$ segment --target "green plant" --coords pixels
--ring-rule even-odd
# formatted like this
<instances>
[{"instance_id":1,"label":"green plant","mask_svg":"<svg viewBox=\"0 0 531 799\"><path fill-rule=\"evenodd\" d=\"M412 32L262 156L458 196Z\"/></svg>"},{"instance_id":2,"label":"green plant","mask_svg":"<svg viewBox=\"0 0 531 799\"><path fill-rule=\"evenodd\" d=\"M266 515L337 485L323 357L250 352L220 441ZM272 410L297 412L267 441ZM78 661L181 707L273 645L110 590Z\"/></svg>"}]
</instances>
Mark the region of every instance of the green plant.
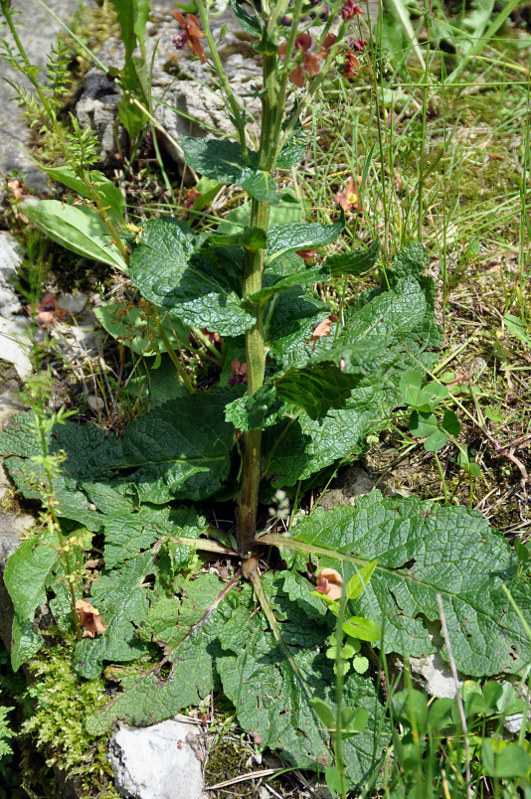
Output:
<instances>
[{"instance_id":1,"label":"green plant","mask_svg":"<svg viewBox=\"0 0 531 799\"><path fill-rule=\"evenodd\" d=\"M21 641L39 644L34 612L47 595L60 629L72 623L72 609L64 597L65 566L56 534L76 537L76 555L102 543L104 566L86 591L107 627L97 638L84 637L75 647L74 662L81 677L98 680L104 667L122 689L85 720L89 734L104 734L117 718L141 724L165 718L218 689L233 703L240 724L300 767L327 769L330 786L344 797L349 787L378 784L381 757L392 733L374 675L361 672L362 658L377 665L375 650L420 656L436 650L427 622L439 619L437 595L442 594L457 665L472 677L519 672L528 658L529 640L501 585L506 582L523 610L530 608L517 557L476 512L413 499L385 498L376 490L350 507L298 516L286 535L267 530L269 519L264 511L279 489L299 495L309 486L321 484L338 462L366 451L368 437L386 426L392 409L404 403L400 381L407 370L432 368L443 339L434 318L434 281L422 276L427 252L415 241L380 266L380 284L346 301L344 281L372 269L378 258L378 241L360 251L321 252L339 239L361 198L352 179L335 223L306 222L303 202L279 182L300 160L307 145L299 120L333 62L351 80L357 57L345 36L355 3L336 2L317 33L308 33L313 7L296 0L292 8L282 1L257 14L235 3L233 9L263 61L262 126L259 150L249 150L244 106L229 87L210 34L206 7L198 2L202 24L184 19L179 44L191 43L201 54L203 37L235 123L235 140L182 139L188 165L218 183L240 187L248 199L212 229L199 231L176 217L149 218L128 239L123 232L123 204L113 184L89 168L80 131L74 169L62 168L53 174L92 204L26 203L23 209L53 240L125 271L148 305L175 370L164 399L126 425L121 436L71 422L43 428L46 452L66 454L60 469L51 474L56 519L10 559L4 576L22 627ZM182 330L174 339L184 346L192 326L221 337L219 384L198 392L166 331ZM24 497L40 498L24 464L42 451L29 415L21 414L0 438L8 469ZM323 601L311 593L316 566L338 569L344 588L335 624ZM230 558L234 567L227 581L198 566L197 552ZM235 500L235 530L214 527L210 502ZM340 316L311 286L340 278ZM16 668L29 654L22 644L11 653ZM289 101L289 80L307 91ZM330 24L340 14L338 38L330 38Z\"/></svg>"},{"instance_id":2,"label":"green plant","mask_svg":"<svg viewBox=\"0 0 531 799\"><path fill-rule=\"evenodd\" d=\"M424 694L413 688L410 679L408 687L394 694L392 698L392 710L395 723L403 725L403 732L396 731L393 736L394 760L385 795L390 798L414 794L434 797L444 795L455 797L468 796L466 787L460 779L460 766L468 757L473 783L477 784L482 779L490 783L491 795L515 797L527 786L531 767L529 741L525 739L526 726L524 721L522 740L517 742L502 737L504 721L513 714L527 714L528 702L524 699L519 699L513 686L507 682L488 681L481 685L474 681L466 681L460 690L460 699L441 698L428 702ZM459 711L460 700L464 716ZM468 739L468 753L464 745Z\"/></svg>"}]
</instances>

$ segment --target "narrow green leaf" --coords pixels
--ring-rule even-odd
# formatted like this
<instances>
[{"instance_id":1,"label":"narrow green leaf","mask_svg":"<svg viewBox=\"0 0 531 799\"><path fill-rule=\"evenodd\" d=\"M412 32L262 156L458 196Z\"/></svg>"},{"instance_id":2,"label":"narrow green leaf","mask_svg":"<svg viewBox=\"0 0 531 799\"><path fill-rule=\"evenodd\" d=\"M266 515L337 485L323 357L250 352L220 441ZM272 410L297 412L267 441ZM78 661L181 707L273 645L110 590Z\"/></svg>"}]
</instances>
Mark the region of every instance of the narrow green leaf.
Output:
<instances>
[{"instance_id":1,"label":"narrow green leaf","mask_svg":"<svg viewBox=\"0 0 531 799\"><path fill-rule=\"evenodd\" d=\"M349 581L347 585L346 594L347 600L353 600L358 598L362 594L369 582L373 574L378 562L377 559L373 559L369 564L359 569L359 573L356 573Z\"/></svg>"},{"instance_id":2,"label":"narrow green leaf","mask_svg":"<svg viewBox=\"0 0 531 799\"><path fill-rule=\"evenodd\" d=\"M336 724L336 718L334 713L330 707L321 699L315 697L310 700L310 703L321 721L328 730L334 729Z\"/></svg>"},{"instance_id":3,"label":"narrow green leaf","mask_svg":"<svg viewBox=\"0 0 531 799\"><path fill-rule=\"evenodd\" d=\"M125 222L124 218L125 206L125 199L120 188L107 178L104 174L97 170L91 170L87 175L88 179L104 204L120 222ZM71 167L65 165L58 167L48 167L40 165L38 166L55 180L63 184L72 189L82 196L89 198L91 194L90 190L82 179L77 176Z\"/></svg>"},{"instance_id":4,"label":"narrow green leaf","mask_svg":"<svg viewBox=\"0 0 531 799\"><path fill-rule=\"evenodd\" d=\"M95 210L87 206L73 206L54 200L41 200L36 202L32 200L26 200L21 206L23 213L36 223L39 228L51 239L64 247L84 257L105 263L115 267L122 271L127 271L127 266L117 246L113 244L110 232Z\"/></svg>"},{"instance_id":5,"label":"narrow green leaf","mask_svg":"<svg viewBox=\"0 0 531 799\"><path fill-rule=\"evenodd\" d=\"M145 38L145 32L146 26L149 16L149 0L111 0L112 4L115 8L121 32L121 39L124 44L126 53L126 62L131 56L137 44L137 40L143 42Z\"/></svg>"}]
</instances>

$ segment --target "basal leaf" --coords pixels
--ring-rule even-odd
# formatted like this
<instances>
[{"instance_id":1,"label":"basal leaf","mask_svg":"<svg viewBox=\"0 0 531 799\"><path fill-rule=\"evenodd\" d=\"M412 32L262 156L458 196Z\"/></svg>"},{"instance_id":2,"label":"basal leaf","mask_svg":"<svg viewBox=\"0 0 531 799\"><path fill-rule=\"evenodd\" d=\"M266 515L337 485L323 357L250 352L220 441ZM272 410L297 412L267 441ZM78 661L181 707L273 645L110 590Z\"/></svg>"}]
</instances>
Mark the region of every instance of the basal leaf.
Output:
<instances>
[{"instance_id":1,"label":"basal leaf","mask_svg":"<svg viewBox=\"0 0 531 799\"><path fill-rule=\"evenodd\" d=\"M286 253L293 251L321 246L334 242L341 234L345 226L345 218L342 211L339 220L331 225L326 225L315 223L296 222L285 225L274 225L268 230L267 249L268 264L271 263Z\"/></svg>"},{"instance_id":2,"label":"basal leaf","mask_svg":"<svg viewBox=\"0 0 531 799\"><path fill-rule=\"evenodd\" d=\"M464 674L484 676L506 672L517 673L531 657L531 645L523 627L501 587L504 581L518 592L520 610L525 616L531 608L531 599L519 590L520 581L516 579L517 561L503 537L491 530L480 514L459 506L452 506L398 497L382 498L380 492L374 491L358 499L354 507L340 507L328 512L317 510L311 517L300 519L295 529L297 540L328 548L348 557L355 557L360 565L377 556L378 562L370 584L353 605L357 613L374 621L382 628L385 651L420 657L436 651L426 624L440 620L436 596L441 595L453 653L458 667ZM324 558L320 562L337 567L337 560Z\"/></svg>"},{"instance_id":3,"label":"basal leaf","mask_svg":"<svg viewBox=\"0 0 531 799\"><path fill-rule=\"evenodd\" d=\"M114 675L121 680L122 692L113 697L110 702L87 720L87 729L91 735L104 733L118 718L139 725L154 723L173 716L184 707L198 704L214 687L216 680L213 659L220 650L217 641L219 632L232 610L226 601L216 604L224 586L214 575L200 574L193 583L183 582L183 592L180 598L165 598L154 604L141 632L143 639L152 641L164 647L171 670L167 677L161 676L159 667L144 671L139 669L119 671L115 669Z\"/></svg>"},{"instance_id":4,"label":"basal leaf","mask_svg":"<svg viewBox=\"0 0 531 799\"><path fill-rule=\"evenodd\" d=\"M36 223L39 228L53 241L74 252L86 258L102 262L115 267L122 271L127 271L127 265L118 248L112 241L112 236L107 227L95 210L86 205L76 206L66 204L56 200L41 200L36 202L32 200L27 200L21 206L23 213Z\"/></svg>"},{"instance_id":5,"label":"basal leaf","mask_svg":"<svg viewBox=\"0 0 531 799\"><path fill-rule=\"evenodd\" d=\"M104 661L115 662L127 662L139 658L145 651L146 647L139 640L135 633L136 629L144 619L149 609L149 589L143 585L145 575L153 570L153 553L149 550L131 559L120 569L102 573L91 585L90 603L100 612L108 628L103 634L93 639L85 638L76 645L74 660L76 668L81 675L87 679L93 679L101 673Z\"/></svg>"},{"instance_id":6,"label":"basal leaf","mask_svg":"<svg viewBox=\"0 0 531 799\"><path fill-rule=\"evenodd\" d=\"M180 137L179 142L183 150L187 164L200 173L225 184L233 184L246 189L251 196L258 200L274 204L278 203L279 197L276 193L276 187L271 174L258 169L258 153L249 150L249 164L245 161L239 143L232 141L190 137Z\"/></svg>"},{"instance_id":7,"label":"basal leaf","mask_svg":"<svg viewBox=\"0 0 531 799\"><path fill-rule=\"evenodd\" d=\"M46 586L51 577L59 559L59 538L57 532L51 532L46 529L43 533L32 536L23 541L7 562L3 579L13 603L15 614L13 633L13 647L11 651L11 659L13 670L17 670L21 664L35 653L40 645L40 639L32 627L35 611L40 605L46 602Z\"/></svg>"},{"instance_id":8,"label":"basal leaf","mask_svg":"<svg viewBox=\"0 0 531 799\"><path fill-rule=\"evenodd\" d=\"M206 529L206 521L192 508L181 508L175 509L168 507L159 508L142 505L137 509L111 513L106 516L104 524L105 547L104 552L105 565L107 569L115 568L118 564L125 562L164 537L172 537L197 538ZM193 555L189 547L179 546L179 561L182 568Z\"/></svg>"},{"instance_id":9,"label":"basal leaf","mask_svg":"<svg viewBox=\"0 0 531 799\"><path fill-rule=\"evenodd\" d=\"M122 455L114 464L115 469L128 470L129 474L124 479L134 487L142 501L162 504L172 499L198 500L206 498L217 491L229 470L229 453L233 440L234 428L224 420L224 408L231 391L215 389L171 401L142 416L127 425L121 439Z\"/></svg>"},{"instance_id":10,"label":"basal leaf","mask_svg":"<svg viewBox=\"0 0 531 799\"><path fill-rule=\"evenodd\" d=\"M222 274L216 271L209 259L194 254L194 239L192 231L183 222L167 217L148 221L139 243L131 254L130 277L146 299L188 325L195 327L204 327L221 335L234 336L250 328L254 323L254 317L245 310L241 301Z\"/></svg>"},{"instance_id":11,"label":"basal leaf","mask_svg":"<svg viewBox=\"0 0 531 799\"><path fill-rule=\"evenodd\" d=\"M234 703L240 724L244 729L258 732L263 738L263 745L279 750L286 759L298 765L320 770L332 762L328 734L311 704L312 699L320 699L332 708L335 716L335 681L331 663L323 653L330 630L324 616L313 616L308 624L307 608L313 599L310 594L311 585L301 577L296 581L306 584L307 597L302 595L290 584L289 595L285 589L288 572L262 578L265 593L276 617L283 642L283 646L274 638L264 617L251 612L253 604L249 595L244 606L245 594L220 634L220 641L226 653L217 659L217 665L225 694ZM366 707L370 719L367 731L351 738L347 758L347 769L351 786L360 785L371 769L378 746L374 734L382 718L383 709L378 701L373 682L352 673L345 682L346 693L353 706ZM288 658L288 653L297 670L296 674ZM383 723L382 736L387 735Z\"/></svg>"}]
</instances>

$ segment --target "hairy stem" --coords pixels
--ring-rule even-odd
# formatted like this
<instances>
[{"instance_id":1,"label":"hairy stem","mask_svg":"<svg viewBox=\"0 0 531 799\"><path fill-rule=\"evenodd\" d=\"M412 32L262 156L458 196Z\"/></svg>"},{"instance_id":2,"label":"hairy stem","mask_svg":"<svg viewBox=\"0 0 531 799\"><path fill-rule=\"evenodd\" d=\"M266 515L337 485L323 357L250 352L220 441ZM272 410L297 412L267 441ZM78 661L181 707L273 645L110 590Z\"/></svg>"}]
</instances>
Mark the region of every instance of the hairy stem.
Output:
<instances>
[{"instance_id":1,"label":"hairy stem","mask_svg":"<svg viewBox=\"0 0 531 799\"><path fill-rule=\"evenodd\" d=\"M242 483L237 512L238 542L240 551L245 554L250 548L256 532L256 519L260 478L261 429L245 431L242 440L243 459L242 470ZM263 385L265 365L264 314L262 305L257 305L248 301L248 308L255 316L255 325L246 334L247 392L250 397ZM242 291L244 298L261 290L265 259L265 249L247 249L242 285ZM251 227L267 230L268 214L268 204L253 199L251 209Z\"/></svg>"}]
</instances>

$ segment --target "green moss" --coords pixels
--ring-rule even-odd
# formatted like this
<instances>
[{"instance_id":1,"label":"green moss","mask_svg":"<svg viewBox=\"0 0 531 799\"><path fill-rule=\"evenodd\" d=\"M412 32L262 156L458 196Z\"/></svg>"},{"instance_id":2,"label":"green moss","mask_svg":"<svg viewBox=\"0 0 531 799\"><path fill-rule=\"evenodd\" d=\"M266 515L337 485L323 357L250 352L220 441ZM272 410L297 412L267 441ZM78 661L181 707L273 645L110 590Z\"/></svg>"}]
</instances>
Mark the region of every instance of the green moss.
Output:
<instances>
[{"instance_id":1,"label":"green moss","mask_svg":"<svg viewBox=\"0 0 531 799\"><path fill-rule=\"evenodd\" d=\"M21 731L25 736L30 736L36 747L44 755L47 767L56 766L78 784L79 796L93 799L117 799L118 795L112 784L112 772L106 756L107 738L90 736L85 729L85 719L88 714L107 700L104 694L104 681L100 679L87 681L80 678L72 667L73 640L59 643L55 642L53 648L46 649L30 662L29 667L34 680L27 689L26 697L32 700L33 712L22 724Z\"/></svg>"}]
</instances>

